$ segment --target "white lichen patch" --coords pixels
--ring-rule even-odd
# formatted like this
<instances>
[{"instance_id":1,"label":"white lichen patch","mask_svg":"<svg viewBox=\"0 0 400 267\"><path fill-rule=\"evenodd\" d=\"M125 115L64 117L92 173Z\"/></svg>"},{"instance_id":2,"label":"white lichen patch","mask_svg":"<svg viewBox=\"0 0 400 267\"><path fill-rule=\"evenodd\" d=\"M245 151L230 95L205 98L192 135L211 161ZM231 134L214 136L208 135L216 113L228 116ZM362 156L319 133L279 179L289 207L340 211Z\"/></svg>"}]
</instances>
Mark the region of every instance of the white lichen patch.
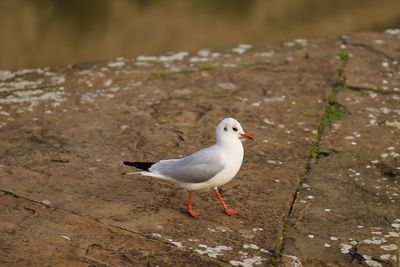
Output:
<instances>
[{"instance_id":1,"label":"white lichen patch","mask_svg":"<svg viewBox=\"0 0 400 267\"><path fill-rule=\"evenodd\" d=\"M349 253L351 248L352 248L352 246L344 243L341 243L340 246L341 248L340 249L341 253L346 254L348 254Z\"/></svg>"},{"instance_id":2,"label":"white lichen patch","mask_svg":"<svg viewBox=\"0 0 400 267\"><path fill-rule=\"evenodd\" d=\"M244 244L242 247L245 249L251 249L258 250L259 248L257 245L253 244Z\"/></svg>"},{"instance_id":3,"label":"white lichen patch","mask_svg":"<svg viewBox=\"0 0 400 267\"><path fill-rule=\"evenodd\" d=\"M241 251L238 251L239 254L243 256L247 256L249 254L247 252L243 251L239 250Z\"/></svg>"},{"instance_id":4,"label":"white lichen patch","mask_svg":"<svg viewBox=\"0 0 400 267\"><path fill-rule=\"evenodd\" d=\"M400 129L400 122L395 120L396 121L386 121L385 124L386 126L394 128Z\"/></svg>"},{"instance_id":5,"label":"white lichen patch","mask_svg":"<svg viewBox=\"0 0 400 267\"><path fill-rule=\"evenodd\" d=\"M274 125L274 122L271 121L266 118L264 119L264 123L271 125Z\"/></svg>"},{"instance_id":6,"label":"white lichen patch","mask_svg":"<svg viewBox=\"0 0 400 267\"><path fill-rule=\"evenodd\" d=\"M391 224L392 227L396 229L400 229L400 223L395 223Z\"/></svg>"},{"instance_id":7,"label":"white lichen patch","mask_svg":"<svg viewBox=\"0 0 400 267\"><path fill-rule=\"evenodd\" d=\"M388 232L388 234L384 236L387 237L400 237L400 233L394 232Z\"/></svg>"},{"instance_id":8,"label":"white lichen patch","mask_svg":"<svg viewBox=\"0 0 400 267\"><path fill-rule=\"evenodd\" d=\"M39 74L43 74L47 76L55 74L51 72L50 72L48 67L44 68L28 69L23 69L15 71L0 71L0 81L3 81L11 79L16 77L34 73Z\"/></svg>"},{"instance_id":9,"label":"white lichen patch","mask_svg":"<svg viewBox=\"0 0 400 267\"><path fill-rule=\"evenodd\" d=\"M140 55L142 56L138 56L136 59L136 61L143 62L154 62L158 60L159 59L155 56L146 56Z\"/></svg>"},{"instance_id":10,"label":"white lichen patch","mask_svg":"<svg viewBox=\"0 0 400 267\"><path fill-rule=\"evenodd\" d=\"M10 113L4 111L0 111L0 115L7 116L7 117L10 116Z\"/></svg>"},{"instance_id":11,"label":"white lichen patch","mask_svg":"<svg viewBox=\"0 0 400 267\"><path fill-rule=\"evenodd\" d=\"M268 164L275 165L282 165L282 162L274 160L268 160L266 161Z\"/></svg>"},{"instance_id":12,"label":"white lichen patch","mask_svg":"<svg viewBox=\"0 0 400 267\"><path fill-rule=\"evenodd\" d=\"M209 61L209 58L203 57L191 57L189 61L192 63L206 62Z\"/></svg>"},{"instance_id":13,"label":"white lichen patch","mask_svg":"<svg viewBox=\"0 0 400 267\"><path fill-rule=\"evenodd\" d=\"M288 47L294 47L295 46L295 42L289 41L286 42L285 43L284 41L283 46Z\"/></svg>"},{"instance_id":14,"label":"white lichen patch","mask_svg":"<svg viewBox=\"0 0 400 267\"><path fill-rule=\"evenodd\" d=\"M285 101L286 97L285 95L281 95L283 96L270 97L264 98L263 101L267 103L280 102L281 102Z\"/></svg>"},{"instance_id":15,"label":"white lichen patch","mask_svg":"<svg viewBox=\"0 0 400 267\"><path fill-rule=\"evenodd\" d=\"M183 248L184 246L183 247L182 242L176 241L171 240L170 242L169 240L169 242L179 248Z\"/></svg>"},{"instance_id":16,"label":"white lichen patch","mask_svg":"<svg viewBox=\"0 0 400 267\"><path fill-rule=\"evenodd\" d=\"M182 61L185 57L189 55L189 53L187 52L178 52L178 53L167 55L162 56L158 57L158 61L163 62L167 62Z\"/></svg>"},{"instance_id":17,"label":"white lichen patch","mask_svg":"<svg viewBox=\"0 0 400 267\"><path fill-rule=\"evenodd\" d=\"M109 62L107 65L107 67L112 68L117 68L125 66L125 62L121 61L111 61L113 62Z\"/></svg>"},{"instance_id":18,"label":"white lichen patch","mask_svg":"<svg viewBox=\"0 0 400 267\"><path fill-rule=\"evenodd\" d=\"M12 94L7 97L0 100L0 104L20 104L18 111L16 111L20 113L28 111L33 111L33 108L41 103L46 103L44 102L50 101L53 106L57 106L66 100L65 94L63 91L47 92L43 93L43 92L39 90L34 90L36 91L30 92L31 91L20 92ZM21 106L21 104L28 104L28 106Z\"/></svg>"},{"instance_id":19,"label":"white lichen patch","mask_svg":"<svg viewBox=\"0 0 400 267\"><path fill-rule=\"evenodd\" d=\"M234 266L251 267L259 265L261 265L266 259L259 256L252 256L254 257L245 258L245 259L241 261L235 260L230 260L229 263Z\"/></svg>"},{"instance_id":20,"label":"white lichen patch","mask_svg":"<svg viewBox=\"0 0 400 267\"><path fill-rule=\"evenodd\" d=\"M233 232L230 228L222 226L217 226L215 229L221 232Z\"/></svg>"},{"instance_id":21,"label":"white lichen patch","mask_svg":"<svg viewBox=\"0 0 400 267\"><path fill-rule=\"evenodd\" d=\"M87 92L87 93L82 94L81 98L81 102L84 104L86 103L90 103L95 101L98 95L95 93L91 92Z\"/></svg>"},{"instance_id":22,"label":"white lichen patch","mask_svg":"<svg viewBox=\"0 0 400 267\"><path fill-rule=\"evenodd\" d=\"M45 205L49 205L52 203L50 201L46 200L42 200L41 203L43 203Z\"/></svg>"},{"instance_id":23,"label":"white lichen patch","mask_svg":"<svg viewBox=\"0 0 400 267\"><path fill-rule=\"evenodd\" d=\"M161 234L157 233L152 233L151 236L157 238L161 238L162 237Z\"/></svg>"},{"instance_id":24,"label":"white lichen patch","mask_svg":"<svg viewBox=\"0 0 400 267\"><path fill-rule=\"evenodd\" d=\"M209 49L202 49L197 52L199 56L204 57L209 57L211 52Z\"/></svg>"},{"instance_id":25,"label":"white lichen patch","mask_svg":"<svg viewBox=\"0 0 400 267\"><path fill-rule=\"evenodd\" d=\"M69 241L71 240L68 236L62 235L61 236L61 237Z\"/></svg>"},{"instance_id":26,"label":"white lichen patch","mask_svg":"<svg viewBox=\"0 0 400 267\"><path fill-rule=\"evenodd\" d=\"M232 49L232 52L239 54L243 54L244 53L248 50L252 48L252 46L248 44L239 44L238 46Z\"/></svg>"},{"instance_id":27,"label":"white lichen patch","mask_svg":"<svg viewBox=\"0 0 400 267\"><path fill-rule=\"evenodd\" d=\"M221 82L217 84L217 87L225 90L234 90L238 87L236 85L230 82Z\"/></svg>"},{"instance_id":28,"label":"white lichen patch","mask_svg":"<svg viewBox=\"0 0 400 267\"><path fill-rule=\"evenodd\" d=\"M384 255L380 255L380 259L387 261L391 260L396 261L396 255L386 254L382 254Z\"/></svg>"},{"instance_id":29,"label":"white lichen patch","mask_svg":"<svg viewBox=\"0 0 400 267\"><path fill-rule=\"evenodd\" d=\"M0 92L7 92L20 90L24 89L28 89L33 90L39 87L43 84L44 81L41 79L34 81L25 80L8 82L0 83Z\"/></svg>"},{"instance_id":30,"label":"white lichen patch","mask_svg":"<svg viewBox=\"0 0 400 267\"><path fill-rule=\"evenodd\" d=\"M390 244L388 245L382 245L380 246L383 250L388 251L393 251L397 249L399 247L395 244Z\"/></svg>"},{"instance_id":31,"label":"white lichen patch","mask_svg":"<svg viewBox=\"0 0 400 267\"><path fill-rule=\"evenodd\" d=\"M365 263L369 266L374 267L381 267L382 265L376 261L375 261L371 259L367 259L366 261L365 259Z\"/></svg>"},{"instance_id":32,"label":"white lichen patch","mask_svg":"<svg viewBox=\"0 0 400 267\"><path fill-rule=\"evenodd\" d=\"M381 237L374 237L371 239L367 239L363 240L363 243L368 244L373 244L378 245L382 244L386 242L386 239Z\"/></svg>"},{"instance_id":33,"label":"white lichen patch","mask_svg":"<svg viewBox=\"0 0 400 267\"><path fill-rule=\"evenodd\" d=\"M308 41L309 40L305 39L297 38L299 39L294 39L294 42L301 45L302 46L306 46L308 45Z\"/></svg>"},{"instance_id":34,"label":"white lichen patch","mask_svg":"<svg viewBox=\"0 0 400 267\"><path fill-rule=\"evenodd\" d=\"M263 253L270 254L271 254L271 252L263 248L260 248L259 251Z\"/></svg>"},{"instance_id":35,"label":"white lichen patch","mask_svg":"<svg viewBox=\"0 0 400 267\"><path fill-rule=\"evenodd\" d=\"M50 104L53 107L57 107L66 99L63 85L66 80L65 76L54 73L45 68L46 69L39 69L23 70L8 72L4 72L2 82L0 82L0 92L4 93L8 93L8 95L0 99L0 104L9 105L13 108L17 109L16 113L21 113L29 111L33 111L34 107L42 103ZM28 75L32 73L38 74L42 76L33 80L24 75Z\"/></svg>"},{"instance_id":36,"label":"white lichen patch","mask_svg":"<svg viewBox=\"0 0 400 267\"><path fill-rule=\"evenodd\" d=\"M385 30L385 33L391 35L395 35L399 36L400 34L400 29L389 29Z\"/></svg>"},{"instance_id":37,"label":"white lichen patch","mask_svg":"<svg viewBox=\"0 0 400 267\"><path fill-rule=\"evenodd\" d=\"M224 252L232 250L232 248L228 246L221 245L214 247L208 247L208 246L204 244L200 244L198 245L199 249L195 249L194 251L202 255L204 254L208 254L206 255L213 258L217 258L217 256L223 256Z\"/></svg>"},{"instance_id":38,"label":"white lichen patch","mask_svg":"<svg viewBox=\"0 0 400 267\"><path fill-rule=\"evenodd\" d=\"M283 257L289 258L291 261L289 266L294 267L301 267L303 266L299 258L295 256L291 255L286 255Z\"/></svg>"},{"instance_id":39,"label":"white lichen patch","mask_svg":"<svg viewBox=\"0 0 400 267\"><path fill-rule=\"evenodd\" d=\"M10 79L14 77L15 73L10 71L0 71L0 81L2 81Z\"/></svg>"},{"instance_id":40,"label":"white lichen patch","mask_svg":"<svg viewBox=\"0 0 400 267\"><path fill-rule=\"evenodd\" d=\"M268 50L270 51L256 53L255 56L264 57L272 57L274 55L275 51L273 50Z\"/></svg>"},{"instance_id":41,"label":"white lichen patch","mask_svg":"<svg viewBox=\"0 0 400 267\"><path fill-rule=\"evenodd\" d=\"M225 68L233 68L237 67L237 64L231 63L225 63L221 65Z\"/></svg>"}]
</instances>

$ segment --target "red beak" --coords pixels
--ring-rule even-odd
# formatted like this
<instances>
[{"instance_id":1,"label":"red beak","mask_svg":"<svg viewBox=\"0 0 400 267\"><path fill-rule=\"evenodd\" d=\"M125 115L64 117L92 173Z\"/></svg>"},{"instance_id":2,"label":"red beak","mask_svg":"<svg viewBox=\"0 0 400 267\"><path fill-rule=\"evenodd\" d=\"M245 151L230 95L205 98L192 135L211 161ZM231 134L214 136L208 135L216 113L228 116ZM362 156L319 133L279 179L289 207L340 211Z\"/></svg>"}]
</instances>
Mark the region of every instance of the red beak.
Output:
<instances>
[{"instance_id":1,"label":"red beak","mask_svg":"<svg viewBox=\"0 0 400 267\"><path fill-rule=\"evenodd\" d=\"M255 140L251 137L252 136L246 133L243 134L241 134L239 135L243 138L249 139L254 141Z\"/></svg>"}]
</instances>

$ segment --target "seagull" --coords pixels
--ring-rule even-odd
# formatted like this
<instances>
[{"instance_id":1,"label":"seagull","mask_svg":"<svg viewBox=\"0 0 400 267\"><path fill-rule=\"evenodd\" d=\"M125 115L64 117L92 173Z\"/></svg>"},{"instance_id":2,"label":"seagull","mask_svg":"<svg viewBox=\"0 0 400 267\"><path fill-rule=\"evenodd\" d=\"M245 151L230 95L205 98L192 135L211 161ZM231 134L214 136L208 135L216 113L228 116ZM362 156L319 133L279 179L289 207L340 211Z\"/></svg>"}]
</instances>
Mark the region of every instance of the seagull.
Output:
<instances>
[{"instance_id":1,"label":"seagull","mask_svg":"<svg viewBox=\"0 0 400 267\"><path fill-rule=\"evenodd\" d=\"M243 131L241 124L236 120L232 118L224 118L218 125L216 129L216 144L198 151L186 157L179 159L175 159L161 160L157 162L139 162L123 161L125 165L132 166L142 171L123 174L139 174L157 178L173 182L177 184L188 191L187 211L192 217L197 218L200 214L192 209L192 201L193 191L213 188L214 192L227 215L235 215L239 213L235 210L229 209L222 198L217 187L224 185L234 178L241 166L243 159L244 149L241 141L247 139L254 140L251 136Z\"/></svg>"}]
</instances>

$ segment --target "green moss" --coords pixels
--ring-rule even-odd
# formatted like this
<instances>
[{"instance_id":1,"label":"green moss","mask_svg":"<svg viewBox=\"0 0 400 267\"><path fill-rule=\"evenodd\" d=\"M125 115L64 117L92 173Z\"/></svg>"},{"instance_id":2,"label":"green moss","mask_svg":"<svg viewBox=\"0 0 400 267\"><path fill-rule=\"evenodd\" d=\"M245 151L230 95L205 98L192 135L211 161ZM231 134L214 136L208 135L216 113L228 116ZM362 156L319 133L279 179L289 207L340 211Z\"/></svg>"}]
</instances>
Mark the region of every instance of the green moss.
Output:
<instances>
[{"instance_id":1,"label":"green moss","mask_svg":"<svg viewBox=\"0 0 400 267\"><path fill-rule=\"evenodd\" d=\"M340 90L344 89L345 87L345 81L342 79L336 81L334 86L334 90L336 93ZM340 70L341 70L340 72L342 73L343 69L340 69L339 68L338 73L339 71ZM343 75L338 75L338 77L340 77Z\"/></svg>"},{"instance_id":2,"label":"green moss","mask_svg":"<svg viewBox=\"0 0 400 267\"><path fill-rule=\"evenodd\" d=\"M319 159L324 157L329 156L330 152L317 146L313 146L313 147L311 151L311 157L314 159Z\"/></svg>"},{"instance_id":3,"label":"green moss","mask_svg":"<svg viewBox=\"0 0 400 267\"><path fill-rule=\"evenodd\" d=\"M168 74L168 72L162 71L155 71L150 73L150 77L161 78L166 77Z\"/></svg>"},{"instance_id":4,"label":"green moss","mask_svg":"<svg viewBox=\"0 0 400 267\"><path fill-rule=\"evenodd\" d=\"M256 62L244 62L239 65L246 68L252 68L257 66L259 64Z\"/></svg>"},{"instance_id":5,"label":"green moss","mask_svg":"<svg viewBox=\"0 0 400 267\"><path fill-rule=\"evenodd\" d=\"M241 67L248 68L254 68L260 66L266 65L270 65L271 63L272 62L264 61L247 61L249 62L244 62L240 64Z\"/></svg>"},{"instance_id":6,"label":"green moss","mask_svg":"<svg viewBox=\"0 0 400 267\"><path fill-rule=\"evenodd\" d=\"M347 62L349 59L349 53L345 51L342 51L337 54L337 55L339 58L343 63L347 63Z\"/></svg>"},{"instance_id":7,"label":"green moss","mask_svg":"<svg viewBox=\"0 0 400 267\"><path fill-rule=\"evenodd\" d=\"M208 64L203 64L205 65L200 65L199 68L200 71L213 71L217 70L218 67L216 65Z\"/></svg>"},{"instance_id":8,"label":"green moss","mask_svg":"<svg viewBox=\"0 0 400 267\"><path fill-rule=\"evenodd\" d=\"M4 190L0 190L7 196L10 196L14 198L19 198L17 195L12 192Z\"/></svg>"},{"instance_id":9,"label":"green moss","mask_svg":"<svg viewBox=\"0 0 400 267\"><path fill-rule=\"evenodd\" d=\"M186 74L190 74L194 72L194 70L192 69L183 69L178 73Z\"/></svg>"},{"instance_id":10,"label":"green moss","mask_svg":"<svg viewBox=\"0 0 400 267\"><path fill-rule=\"evenodd\" d=\"M335 106L336 105L328 105L325 113L322 119L324 124L325 125L326 125L334 121L343 119L345 118L347 114L341 111L338 111Z\"/></svg>"},{"instance_id":11,"label":"green moss","mask_svg":"<svg viewBox=\"0 0 400 267\"><path fill-rule=\"evenodd\" d=\"M271 256L270 261L270 266L277 266L278 264L278 256L274 254L274 255Z\"/></svg>"},{"instance_id":12,"label":"green moss","mask_svg":"<svg viewBox=\"0 0 400 267\"><path fill-rule=\"evenodd\" d=\"M330 152L324 149L320 148L320 141L326 126L330 123L334 121L344 119L347 115L346 113L341 111L337 109L338 105L336 99L338 92L346 87L346 82L344 76L344 68L346 64L349 59L349 54L346 52L341 52L337 54L342 62L341 66L338 68L337 72L336 81L328 97L328 103L319 125L317 135L317 141L312 145L311 150L303 171L300 175L298 181L297 188L296 192L299 192L303 183L305 176L309 173L312 159L318 160L321 158L328 156ZM275 253L271 256L269 264L271 266L278 266L279 261L283 249L285 236L286 235L293 206L296 200L296 193L286 218L283 222L283 226L280 234L280 238L276 245L275 249Z\"/></svg>"}]
</instances>

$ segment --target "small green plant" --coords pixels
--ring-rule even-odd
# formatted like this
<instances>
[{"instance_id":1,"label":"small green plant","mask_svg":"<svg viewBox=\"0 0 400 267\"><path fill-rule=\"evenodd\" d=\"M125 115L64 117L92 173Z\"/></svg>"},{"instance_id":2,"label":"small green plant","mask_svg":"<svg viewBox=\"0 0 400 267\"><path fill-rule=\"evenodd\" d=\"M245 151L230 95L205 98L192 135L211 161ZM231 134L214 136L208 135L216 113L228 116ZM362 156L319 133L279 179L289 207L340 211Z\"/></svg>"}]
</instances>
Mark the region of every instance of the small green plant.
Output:
<instances>
[{"instance_id":1,"label":"small green plant","mask_svg":"<svg viewBox=\"0 0 400 267\"><path fill-rule=\"evenodd\" d=\"M337 54L337 55L339 58L343 63L347 63L347 62L349 59L349 53L345 51L342 51Z\"/></svg>"},{"instance_id":2,"label":"small green plant","mask_svg":"<svg viewBox=\"0 0 400 267\"><path fill-rule=\"evenodd\" d=\"M192 69L183 69L178 73L186 74L190 74L194 72L194 70Z\"/></svg>"},{"instance_id":3,"label":"small green plant","mask_svg":"<svg viewBox=\"0 0 400 267\"><path fill-rule=\"evenodd\" d=\"M312 149L311 153L311 157L314 159L319 159L324 157L329 156L330 152L317 146L314 146Z\"/></svg>"},{"instance_id":4,"label":"small green plant","mask_svg":"<svg viewBox=\"0 0 400 267\"><path fill-rule=\"evenodd\" d=\"M218 68L217 67L216 65L208 64L203 64L205 65L200 65L199 68L200 71L214 71Z\"/></svg>"},{"instance_id":5,"label":"small green plant","mask_svg":"<svg viewBox=\"0 0 400 267\"><path fill-rule=\"evenodd\" d=\"M343 119L345 118L347 114L341 111L338 111L335 106L334 104L329 104L331 105L328 105L325 113L322 119L323 120L323 124L326 125L334 121Z\"/></svg>"},{"instance_id":6,"label":"small green plant","mask_svg":"<svg viewBox=\"0 0 400 267\"><path fill-rule=\"evenodd\" d=\"M256 62L248 61L250 62L245 62L241 63L241 66L247 68L252 68L257 66L259 64Z\"/></svg>"},{"instance_id":7,"label":"small green plant","mask_svg":"<svg viewBox=\"0 0 400 267\"><path fill-rule=\"evenodd\" d=\"M273 254L270 259L270 266L277 266L278 262L278 256L274 254Z\"/></svg>"},{"instance_id":8,"label":"small green plant","mask_svg":"<svg viewBox=\"0 0 400 267\"><path fill-rule=\"evenodd\" d=\"M161 78L165 77L169 74L167 72L163 71L155 71L150 73L150 77Z\"/></svg>"},{"instance_id":9,"label":"small green plant","mask_svg":"<svg viewBox=\"0 0 400 267\"><path fill-rule=\"evenodd\" d=\"M340 90L345 88L345 81L343 80L337 80L335 83L334 88L334 92L336 92Z\"/></svg>"},{"instance_id":10,"label":"small green plant","mask_svg":"<svg viewBox=\"0 0 400 267\"><path fill-rule=\"evenodd\" d=\"M1 191L7 196L10 196L14 198L18 198L18 196L12 192L8 191L4 191L6 190L2 191L4 190Z\"/></svg>"}]
</instances>

